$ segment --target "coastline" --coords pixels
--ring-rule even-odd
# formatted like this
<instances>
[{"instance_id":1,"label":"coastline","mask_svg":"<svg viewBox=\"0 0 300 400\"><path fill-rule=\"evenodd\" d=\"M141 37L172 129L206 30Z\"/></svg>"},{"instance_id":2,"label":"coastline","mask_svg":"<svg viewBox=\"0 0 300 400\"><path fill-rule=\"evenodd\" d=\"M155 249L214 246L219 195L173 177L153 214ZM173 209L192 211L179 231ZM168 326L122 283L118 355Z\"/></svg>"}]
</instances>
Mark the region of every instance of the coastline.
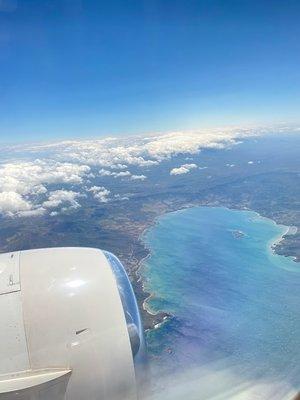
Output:
<instances>
[{"instance_id":1,"label":"coastline","mask_svg":"<svg viewBox=\"0 0 300 400\"><path fill-rule=\"evenodd\" d=\"M147 254L142 258L138 262L137 267L134 274L137 279L136 283L140 291L138 298L139 308L142 313L143 319L144 329L146 332L150 330L155 329L172 316L164 311L152 312L147 306L147 302L154 294L149 292L145 287L145 280L144 282L141 273L140 275L140 270L143 266L143 264L151 255L151 249L147 246L145 241L143 238L147 231L152 228L158 223L158 219L167 213L162 213L156 217L148 227L145 227L141 234L139 236L138 241L144 248Z\"/></svg>"},{"instance_id":2,"label":"coastline","mask_svg":"<svg viewBox=\"0 0 300 400\"><path fill-rule=\"evenodd\" d=\"M283 241L285 236L288 235L289 232L291 228L292 227L281 225L278 226L282 226L285 230L286 231L280 234L274 238L270 240L269 245L272 251L272 252L276 254L276 250L275 252L276 246L277 246Z\"/></svg>"},{"instance_id":3,"label":"coastline","mask_svg":"<svg viewBox=\"0 0 300 400\"><path fill-rule=\"evenodd\" d=\"M288 254L281 254L276 251L286 238L286 236L294 235L298 232L298 228L295 226L290 226L279 224L274 220L266 216L261 215L258 211L244 208L232 208L220 205L221 206L202 204L189 204L175 210L167 210L155 216L150 223L146 225L138 238L138 242L143 248L146 254L138 260L137 264L133 271L135 279L134 285L137 292L138 301L143 320L145 332L146 331L159 328L164 323L170 319L172 315L166 312L162 311L155 312L151 311L147 305L148 300L155 295L155 294L148 291L145 286L145 282L140 272L140 270L145 262L151 255L151 251L144 238L145 234L156 225L161 217L167 214L180 212L192 207L197 207L224 208L233 211L244 211L254 213L256 214L258 218L264 218L276 225L284 227L285 231L269 241L268 246L273 253L280 256L290 257L296 262L300 261Z\"/></svg>"}]
</instances>

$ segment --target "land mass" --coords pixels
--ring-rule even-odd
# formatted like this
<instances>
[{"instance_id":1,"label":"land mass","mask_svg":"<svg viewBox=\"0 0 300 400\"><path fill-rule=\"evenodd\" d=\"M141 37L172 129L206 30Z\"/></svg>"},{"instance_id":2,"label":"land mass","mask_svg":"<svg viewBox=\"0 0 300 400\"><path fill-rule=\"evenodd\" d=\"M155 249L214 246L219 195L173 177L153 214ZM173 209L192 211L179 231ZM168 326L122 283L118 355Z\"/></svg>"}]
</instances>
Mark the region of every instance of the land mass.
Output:
<instances>
[{"instance_id":1,"label":"land mass","mask_svg":"<svg viewBox=\"0 0 300 400\"><path fill-rule=\"evenodd\" d=\"M82 200L82 208L53 217L47 215L28 218L17 218L1 217L0 232L0 250L3 252L34 248L62 246L81 246L101 248L115 253L125 265L131 280L143 313L144 325L147 330L160 323L166 316L165 312L154 316L143 310L143 304L149 294L144 292L142 280L137 272L142 261L150 254L142 239L144 231L149 229L162 214L193 206L218 206L242 210L253 210L279 224L293 227L275 247L276 253L284 256L293 257L296 263L300 261L300 167L299 152L300 138L262 139L257 143L249 142L229 150L204 151L194 157L192 162L208 168L196 169L186 175L173 177L169 173L170 169L186 162L186 155L181 155L145 172L148 178L143 182L130 182L130 191L127 182L113 179L114 189L122 196L127 196L129 200L101 203L92 201L88 198ZM107 186L106 178L98 177L93 184ZM242 233L234 232L235 237L242 238ZM250 165L245 160L254 160ZM225 167L234 163L235 167Z\"/></svg>"}]
</instances>

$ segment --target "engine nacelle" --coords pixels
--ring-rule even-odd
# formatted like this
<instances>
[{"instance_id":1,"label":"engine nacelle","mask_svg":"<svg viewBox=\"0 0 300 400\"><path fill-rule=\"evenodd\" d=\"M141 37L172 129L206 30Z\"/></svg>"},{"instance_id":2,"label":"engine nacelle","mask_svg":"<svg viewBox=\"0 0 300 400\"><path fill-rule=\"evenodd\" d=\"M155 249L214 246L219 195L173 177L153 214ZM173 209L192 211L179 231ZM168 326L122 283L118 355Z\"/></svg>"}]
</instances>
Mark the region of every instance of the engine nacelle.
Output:
<instances>
[{"instance_id":1,"label":"engine nacelle","mask_svg":"<svg viewBox=\"0 0 300 400\"><path fill-rule=\"evenodd\" d=\"M0 254L0 313L1 317L0 338L0 399L45 400L133 400L137 398L136 376L144 369L145 357L143 331L135 297L125 271L117 258L111 254L100 250L87 248L53 248Z\"/></svg>"}]
</instances>

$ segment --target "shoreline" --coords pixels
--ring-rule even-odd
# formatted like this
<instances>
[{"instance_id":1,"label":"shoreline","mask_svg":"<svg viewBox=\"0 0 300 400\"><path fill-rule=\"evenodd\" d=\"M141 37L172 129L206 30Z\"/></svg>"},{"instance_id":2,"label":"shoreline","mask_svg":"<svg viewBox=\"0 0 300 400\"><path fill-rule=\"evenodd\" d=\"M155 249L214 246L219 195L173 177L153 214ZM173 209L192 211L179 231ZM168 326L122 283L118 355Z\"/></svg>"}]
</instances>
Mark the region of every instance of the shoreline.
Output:
<instances>
[{"instance_id":1,"label":"shoreline","mask_svg":"<svg viewBox=\"0 0 300 400\"><path fill-rule=\"evenodd\" d=\"M168 214L181 212L189 208L196 207L223 208L232 211L239 211L250 212L256 214L258 218L266 219L275 225L284 227L285 231L269 241L268 246L273 253L279 256L291 257L294 262L298 261L297 259L291 256L281 254L276 251L277 246L283 242L286 236L294 235L298 232L298 228L295 226L291 226L279 224L274 220L261 214L255 210L243 208L231 208L224 206L213 206L197 204L192 205L187 205L175 210L167 211L155 216L149 225L145 227L139 236L138 241L143 247L146 253L137 263L137 265L134 271L134 276L136 277L135 286L138 290L138 303L143 316L144 328L146 332L150 330L159 328L164 323L172 317L172 314L166 312L160 309L158 312L152 311L146 305L148 300L156 294L149 292L145 286L145 282L140 272L140 270L145 262L151 255L151 250L144 239L144 235L151 229L155 227L161 217Z\"/></svg>"},{"instance_id":2,"label":"shoreline","mask_svg":"<svg viewBox=\"0 0 300 400\"><path fill-rule=\"evenodd\" d=\"M145 286L145 282L140 272L144 262L151 257L151 249L147 245L143 237L146 232L155 226L158 222L159 218L168 213L162 213L154 219L149 227L145 227L141 234L139 235L138 242L141 243L147 253L144 257L139 260L134 274L137 279L137 284L140 288L142 293L139 306L141 311L143 315L144 329L146 332L150 330L155 329L173 315L163 311L153 312L146 306L147 301L155 294L148 291Z\"/></svg>"}]
</instances>

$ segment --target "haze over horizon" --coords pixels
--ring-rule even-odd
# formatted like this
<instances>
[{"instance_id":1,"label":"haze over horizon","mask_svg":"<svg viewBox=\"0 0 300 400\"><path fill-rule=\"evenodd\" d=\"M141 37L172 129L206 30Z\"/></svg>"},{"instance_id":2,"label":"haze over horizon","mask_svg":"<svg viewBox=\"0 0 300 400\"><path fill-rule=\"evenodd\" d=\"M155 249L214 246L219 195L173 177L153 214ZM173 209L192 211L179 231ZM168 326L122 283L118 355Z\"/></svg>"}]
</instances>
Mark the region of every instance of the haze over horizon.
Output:
<instances>
[{"instance_id":1,"label":"haze over horizon","mask_svg":"<svg viewBox=\"0 0 300 400\"><path fill-rule=\"evenodd\" d=\"M293 123L298 121L299 97L299 64L300 4L296 1L223 1L219 0L127 1L114 0L109 2L56 0L52 1L22 0L0 0L0 62L1 84L0 137L1 142L48 140L101 136L189 130L212 126L246 124Z\"/></svg>"}]
</instances>

